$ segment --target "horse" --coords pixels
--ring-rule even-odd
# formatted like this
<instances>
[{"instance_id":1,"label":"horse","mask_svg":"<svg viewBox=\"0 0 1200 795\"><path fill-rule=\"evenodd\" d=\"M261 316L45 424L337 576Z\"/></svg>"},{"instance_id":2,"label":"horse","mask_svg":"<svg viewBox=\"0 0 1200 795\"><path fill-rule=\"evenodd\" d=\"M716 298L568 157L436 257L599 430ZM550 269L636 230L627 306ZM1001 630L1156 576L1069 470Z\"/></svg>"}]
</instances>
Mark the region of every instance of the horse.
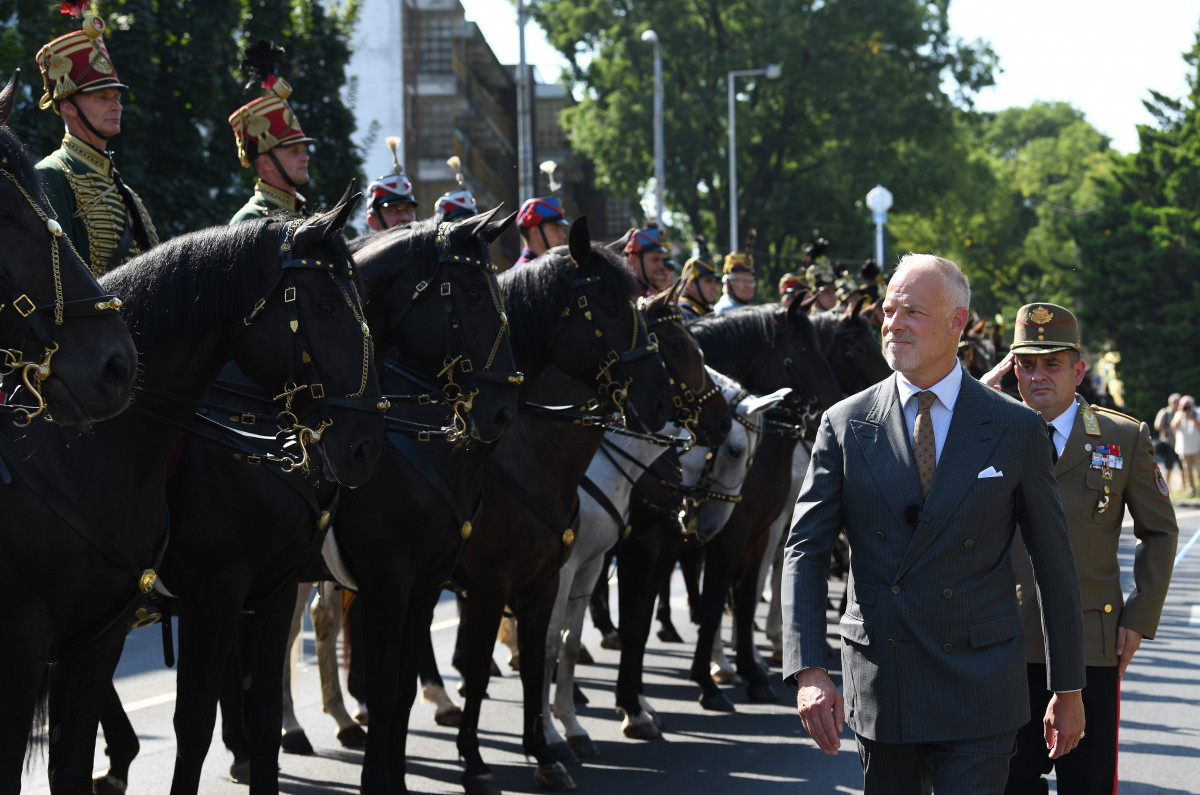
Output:
<instances>
[{"instance_id":1,"label":"horse","mask_svg":"<svg viewBox=\"0 0 1200 795\"><path fill-rule=\"evenodd\" d=\"M963 329L958 346L958 357L960 362L968 371L972 377L978 380L992 368L1002 357L996 357L997 350L993 342L986 333L987 320L983 318L976 318L974 323L966 325Z\"/></svg>"},{"instance_id":2,"label":"horse","mask_svg":"<svg viewBox=\"0 0 1200 795\"><path fill-rule=\"evenodd\" d=\"M654 431L666 424L672 386L641 314L635 310L626 329L611 335L599 328L598 319L624 313L635 290L631 273L614 253L589 244L572 228L569 249L574 260L581 263L582 279L569 274L558 289L567 292L590 280L602 279L600 295L593 299L572 301L571 310L552 327L540 330L559 344L600 353L601 369L590 375L547 370L534 387L530 397L541 404L528 406L509 429L485 465L482 531L466 546L455 572L467 595L456 654L464 681L466 699L457 744L464 761L463 785L469 794L498 792L491 773L479 753L477 726L490 668L490 656L501 614L507 604L517 616L524 704L522 746L537 762L536 778L543 787L558 790L574 788L574 782L546 744L542 727L541 694L549 620L557 589L558 569L571 551L578 525L578 486L603 437L603 427L590 416L550 409L546 403L590 406L602 395L601 407L620 408L633 430ZM541 280L551 276L547 267L537 264L517 269L513 278Z\"/></svg>"},{"instance_id":3,"label":"horse","mask_svg":"<svg viewBox=\"0 0 1200 795\"><path fill-rule=\"evenodd\" d=\"M243 674L255 685L245 691L245 709L226 710L226 738L245 720L245 750L252 793L276 791L284 649L299 578L307 572L337 509L338 485L268 465L247 466L244 454L229 455L222 433L189 434L168 490L169 507L177 520L161 573L176 597L181 616L175 721L178 746L172 792L196 792L214 724L217 699L226 665L238 669L237 645ZM368 326L377 329L371 364L397 345L386 364L429 386L438 382L437 395L425 397L442 405L441 423L458 433L494 438L516 412L516 385L503 309L498 301L487 247L513 220L492 221L493 212L452 224L423 223L385 233L355 247L354 269L365 284ZM226 383L209 395L240 425L262 408L256 397ZM104 779L123 783L132 754L117 760L109 743L114 768ZM362 361L363 350L357 350L346 359ZM378 396L370 408L378 414Z\"/></svg>"},{"instance_id":4,"label":"horse","mask_svg":"<svg viewBox=\"0 0 1200 795\"><path fill-rule=\"evenodd\" d=\"M13 376L13 386L23 386L33 406L12 408L16 421L25 426L42 413L58 424L71 425L99 421L115 415L127 406L136 374L137 352L118 311L121 301L114 296L104 294L68 240L44 196L34 163L23 145L7 125L15 99L18 69L0 92L0 225L0 249L5 253L0 268L0 377Z\"/></svg>"},{"instance_id":5,"label":"horse","mask_svg":"<svg viewBox=\"0 0 1200 795\"><path fill-rule=\"evenodd\" d=\"M634 481L666 448L656 440L629 439L609 430L601 442L600 453L594 457L579 488L580 532L569 557L559 569L558 593L553 606L545 648L545 671L557 670L557 696L552 717L549 697L550 683L547 677L542 688L543 727L547 744L561 761L576 762L576 756L598 756L598 750L574 716L574 673L586 604L627 524L628 500ZM691 441L713 449L722 444L733 426L730 407L711 370L703 366L703 356L694 337L685 329L678 305L678 286L642 303L648 313L648 328L655 329L661 351L677 393L673 401L678 431L690 430ZM567 733L566 742L557 734L551 717L563 720Z\"/></svg>"},{"instance_id":6,"label":"horse","mask_svg":"<svg viewBox=\"0 0 1200 795\"><path fill-rule=\"evenodd\" d=\"M42 424L29 427L18 440L0 426L0 448L14 481L3 498L10 531L0 537L0 576L23 597L24 610L12 618L13 647L0 660L0 674L11 690L0 734L0 791L19 790L22 757L42 687L49 687L49 770L55 791L90 791L92 754L101 704L107 696L133 610L157 587L170 589L156 573L165 558L169 529L165 490L167 465L199 403L230 356L261 388L271 387L295 465L321 469L326 476L352 486L365 482L379 454L383 412L359 412L329 404L358 399L379 402L374 364L359 355L370 346L340 232L358 197L347 193L334 209L304 222L275 218L184 234L145 253L102 277L101 287L125 297L120 311L141 353L142 372L133 408L82 433ZM44 571L59 573L55 588L45 588Z\"/></svg>"}]
</instances>

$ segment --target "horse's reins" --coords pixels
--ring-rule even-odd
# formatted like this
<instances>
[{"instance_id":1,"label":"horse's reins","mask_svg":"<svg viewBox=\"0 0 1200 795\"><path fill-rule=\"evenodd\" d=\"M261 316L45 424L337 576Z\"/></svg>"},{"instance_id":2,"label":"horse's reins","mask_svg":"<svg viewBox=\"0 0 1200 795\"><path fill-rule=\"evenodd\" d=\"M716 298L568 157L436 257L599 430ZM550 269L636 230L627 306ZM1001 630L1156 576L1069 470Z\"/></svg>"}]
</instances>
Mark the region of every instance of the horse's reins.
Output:
<instances>
[{"instance_id":1,"label":"horse's reins","mask_svg":"<svg viewBox=\"0 0 1200 795\"><path fill-rule=\"evenodd\" d=\"M722 391L715 385L697 395L695 391L681 379L677 382L674 377L670 377L670 382L676 393L672 398L676 423L690 432L694 441L699 423L700 415L706 402ZM684 315L677 308L673 312L646 320L647 331L657 326L666 323L675 323L695 342L694 338L684 325ZM639 299L639 306L645 308L645 299ZM703 354L701 350L701 361L703 365ZM705 369L705 380L708 377Z\"/></svg>"},{"instance_id":2,"label":"horse's reins","mask_svg":"<svg viewBox=\"0 0 1200 795\"><path fill-rule=\"evenodd\" d=\"M65 318L98 315L119 309L121 301L111 294L65 302L63 294L60 256L62 243L74 248L55 218L46 212L10 171L0 167L0 175L13 184L45 225L51 236L51 267L54 283L55 299L52 304L37 305L26 293L18 289L4 266L0 263L0 293L8 300L0 306L0 313L10 306L23 319L18 323L27 327L19 349L0 348L0 378L20 372L23 383L38 405L32 410L24 406L3 406L4 410L13 413L17 427L27 427L33 419L44 413L46 404L41 392L41 383L52 374L51 359L60 348L42 317L53 312L53 325L62 326ZM24 343L31 332L45 350L39 361L31 361L24 358Z\"/></svg>"}]
</instances>

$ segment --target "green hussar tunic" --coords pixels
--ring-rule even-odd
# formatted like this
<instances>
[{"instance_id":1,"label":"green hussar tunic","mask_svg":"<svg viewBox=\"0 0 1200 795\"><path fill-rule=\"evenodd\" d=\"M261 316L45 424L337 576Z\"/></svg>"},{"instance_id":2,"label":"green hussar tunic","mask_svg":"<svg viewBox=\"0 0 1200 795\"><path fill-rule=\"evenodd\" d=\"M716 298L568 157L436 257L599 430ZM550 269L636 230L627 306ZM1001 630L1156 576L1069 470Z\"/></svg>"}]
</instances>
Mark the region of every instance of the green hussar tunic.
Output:
<instances>
[{"instance_id":1,"label":"green hussar tunic","mask_svg":"<svg viewBox=\"0 0 1200 795\"><path fill-rule=\"evenodd\" d=\"M136 193L117 180L110 156L68 133L62 141L62 146L37 164L49 202L76 251L97 277L158 243L157 232L144 206Z\"/></svg>"},{"instance_id":2,"label":"green hussar tunic","mask_svg":"<svg viewBox=\"0 0 1200 795\"><path fill-rule=\"evenodd\" d=\"M302 215L305 202L304 197L298 193L294 195L278 189L260 180L256 182L253 195L247 202L232 218L228 224L232 225L250 219L264 217L283 211L295 215Z\"/></svg>"}]
</instances>

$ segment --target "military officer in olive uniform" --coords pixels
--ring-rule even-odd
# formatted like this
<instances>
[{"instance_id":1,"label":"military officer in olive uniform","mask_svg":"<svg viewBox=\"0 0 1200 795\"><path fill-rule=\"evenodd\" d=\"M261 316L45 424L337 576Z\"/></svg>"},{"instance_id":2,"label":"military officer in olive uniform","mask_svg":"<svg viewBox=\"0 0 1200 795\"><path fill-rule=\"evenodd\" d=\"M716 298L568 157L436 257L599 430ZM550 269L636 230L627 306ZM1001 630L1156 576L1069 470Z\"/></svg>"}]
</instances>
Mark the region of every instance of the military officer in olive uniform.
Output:
<instances>
[{"instance_id":1,"label":"military officer in olive uniform","mask_svg":"<svg viewBox=\"0 0 1200 795\"><path fill-rule=\"evenodd\" d=\"M284 55L284 50L268 42L258 42L247 49L241 67L268 93L249 102L230 115L228 120L234 132L241 164L244 168L253 167L257 176L253 194L243 207L230 219L230 224L279 212L304 215L305 199L298 191L299 186L308 182L309 145L316 140L306 136L287 101L292 91L290 85L275 73L276 62Z\"/></svg>"},{"instance_id":2,"label":"military officer in olive uniform","mask_svg":"<svg viewBox=\"0 0 1200 795\"><path fill-rule=\"evenodd\" d=\"M1073 314L1059 305L1040 303L1023 306L1017 314L1011 355L984 377L983 382L996 387L1005 371L1015 366L1022 402L1044 414L1058 458L1055 469L1081 589L1087 669L1083 700L1087 718L1086 734L1072 753L1055 761L1048 758L1041 721L1036 718L1019 731L1006 793L1047 793L1049 785L1042 776L1055 768L1058 792L1112 795L1116 790L1118 715L1121 678L1142 640L1154 638L1172 573L1178 530L1166 483L1154 460L1148 426L1124 414L1088 404L1075 393L1087 367L1081 355L1079 327ZM1031 706L1041 715L1048 698L1042 636L1030 560L1021 548L1013 551L1018 600L1025 632ZM1133 565L1134 588L1127 601L1123 596L1117 546L1127 508L1133 519L1138 546Z\"/></svg>"},{"instance_id":3,"label":"military officer in olive uniform","mask_svg":"<svg viewBox=\"0 0 1200 795\"><path fill-rule=\"evenodd\" d=\"M107 148L109 139L120 133L122 112L121 91L128 88L118 78L102 37L105 25L102 19L88 16L82 30L63 35L42 47L36 55L45 90L38 107L52 110L63 118L66 130L61 147L36 164L48 199L74 249L97 277L158 243L157 232L139 196L122 181Z\"/></svg>"}]
</instances>

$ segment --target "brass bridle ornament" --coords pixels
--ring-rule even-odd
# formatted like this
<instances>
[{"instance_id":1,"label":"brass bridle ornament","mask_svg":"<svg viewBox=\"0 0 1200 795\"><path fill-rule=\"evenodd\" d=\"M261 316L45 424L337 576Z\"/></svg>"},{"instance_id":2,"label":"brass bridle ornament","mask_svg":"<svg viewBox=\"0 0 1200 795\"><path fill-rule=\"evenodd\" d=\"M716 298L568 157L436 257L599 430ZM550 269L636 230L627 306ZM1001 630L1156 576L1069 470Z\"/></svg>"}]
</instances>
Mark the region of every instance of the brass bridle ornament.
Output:
<instances>
[{"instance_id":1,"label":"brass bridle ornament","mask_svg":"<svg viewBox=\"0 0 1200 795\"><path fill-rule=\"evenodd\" d=\"M60 350L42 317L53 313L53 326L63 326L64 318L103 314L109 311L119 311L121 300L111 295L94 298L64 301L60 259L62 244L74 249L56 218L42 207L11 172L0 166L0 176L14 185L44 225L51 238L51 264L55 294L53 303L39 305L17 287L4 266L0 265L0 313L10 310L22 316L19 324L27 327L23 338L32 332L42 346L43 352L38 360L25 359L23 339L20 348L0 348L0 379L19 372L23 384L36 404L32 409L24 406L13 406L14 424L24 428L46 411L46 403L42 393L42 383L52 375L52 357ZM5 158L0 165L8 164Z\"/></svg>"},{"instance_id":2,"label":"brass bridle ornament","mask_svg":"<svg viewBox=\"0 0 1200 795\"><path fill-rule=\"evenodd\" d=\"M293 219L284 229L279 247L281 272L275 283L257 303L243 322L243 329L251 325L279 287L293 341L293 356L289 357L287 377L282 391L271 400L279 408L275 419L280 437L291 437L299 449L299 458L284 453L271 460L287 472L297 469L307 471L310 461L309 446L320 442L324 432L334 424L329 412L329 406L340 406L362 410L386 412L391 404L385 399L365 398L373 352L373 342L353 280L353 267L348 267L344 276L337 273L336 262L294 257L293 238L303 219ZM308 351L311 347L306 328L300 321L294 278L298 270L315 270L327 273L337 287L342 299L360 325L363 343L361 381L357 391L344 397L327 396L317 368ZM301 366L306 383L300 383L296 370L297 361ZM307 397L311 402L298 408L297 399ZM315 425L307 418L314 412L317 416Z\"/></svg>"},{"instance_id":3,"label":"brass bridle ornament","mask_svg":"<svg viewBox=\"0 0 1200 795\"><path fill-rule=\"evenodd\" d=\"M681 452L689 451L695 443L701 413L706 402L721 393L721 388L715 384L709 389L698 394L695 390L681 380L670 377L670 383L675 393L672 398L674 422L690 434ZM692 340L700 352L701 366L704 367L704 356L694 338L684 325L685 318L681 311L675 311L646 321L647 329L666 323L677 323ZM640 309L645 306L645 298L640 298L638 304Z\"/></svg>"}]
</instances>

